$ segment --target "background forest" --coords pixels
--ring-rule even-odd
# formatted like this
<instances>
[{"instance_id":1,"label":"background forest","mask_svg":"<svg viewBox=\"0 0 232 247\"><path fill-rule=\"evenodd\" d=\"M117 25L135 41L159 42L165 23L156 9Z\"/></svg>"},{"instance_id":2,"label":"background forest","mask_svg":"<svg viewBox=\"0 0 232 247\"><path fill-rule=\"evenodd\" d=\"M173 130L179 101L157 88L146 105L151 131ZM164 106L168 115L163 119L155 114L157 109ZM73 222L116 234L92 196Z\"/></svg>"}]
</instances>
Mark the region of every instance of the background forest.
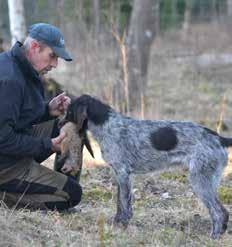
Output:
<instances>
[{"instance_id":1,"label":"background forest","mask_svg":"<svg viewBox=\"0 0 232 247\"><path fill-rule=\"evenodd\" d=\"M46 22L58 26L64 34L67 48L75 59L70 64L60 60L57 68L48 75L47 89L51 95L55 95L59 86L70 94L78 96L84 93L95 95L118 110L130 116L135 116L141 119L167 119L195 121L220 132L227 137L232 135L232 0L46 0L0 0L0 45L4 50L10 48L15 39L23 41L28 27L35 22ZM94 143L95 161L84 152L84 167L81 178L81 184L83 188L83 199L78 207L79 213L64 214L56 212L44 213L39 211L31 212L24 210L9 209L2 203L0 210L0 246L97 246L101 247L110 246L149 246L213 246L232 246L232 192L231 153L218 195L230 213L230 219L227 231L220 240L209 239L210 225L209 214L193 193L187 181L187 171L180 170L160 172L134 177L134 215L128 230L114 229L113 223L116 201L116 184L110 169L101 158L98 146ZM53 157L43 164L52 168Z\"/></svg>"},{"instance_id":2,"label":"background forest","mask_svg":"<svg viewBox=\"0 0 232 247\"><path fill-rule=\"evenodd\" d=\"M229 127L232 115L230 94L231 90L232 36L232 0L149 0L144 1L134 0L52 0L48 1L40 0L23 0L24 12L26 27L36 22L47 22L58 26L62 31L66 39L66 45L73 56L75 62L69 63L61 62L57 69L49 75L62 85L64 89L76 95L87 93L97 96L111 104L118 110L143 118L191 120L201 122L214 128L220 114L223 97L226 102L225 114L224 119ZM5 48L9 48L11 39L7 1L1 0L0 5L0 32Z\"/></svg>"}]
</instances>

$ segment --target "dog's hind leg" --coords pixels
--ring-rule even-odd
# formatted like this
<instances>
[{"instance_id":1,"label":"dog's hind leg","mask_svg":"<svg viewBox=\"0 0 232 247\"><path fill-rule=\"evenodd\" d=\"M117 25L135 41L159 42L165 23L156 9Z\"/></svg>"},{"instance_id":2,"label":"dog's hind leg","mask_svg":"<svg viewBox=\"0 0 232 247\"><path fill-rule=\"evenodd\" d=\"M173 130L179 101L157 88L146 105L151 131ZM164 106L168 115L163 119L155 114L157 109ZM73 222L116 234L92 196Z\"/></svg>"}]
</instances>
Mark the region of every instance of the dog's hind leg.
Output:
<instances>
[{"instance_id":1,"label":"dog's hind leg","mask_svg":"<svg viewBox=\"0 0 232 247\"><path fill-rule=\"evenodd\" d=\"M116 179L118 184L117 205L117 212L114 221L115 224L121 223L126 228L132 216L132 196L131 183L130 174L126 172L123 170L119 170L115 171L114 169L116 175Z\"/></svg>"},{"instance_id":2,"label":"dog's hind leg","mask_svg":"<svg viewBox=\"0 0 232 247\"><path fill-rule=\"evenodd\" d=\"M205 163L207 159L201 158L203 157L199 157L192 160L191 159L189 173L189 179L194 192L201 200L208 209L211 217L212 225L211 236L213 239L217 238L226 231L229 218L229 215L227 211L221 203L217 197L217 187L218 187L221 175L223 169L222 164L215 161L210 161L208 160L208 164Z\"/></svg>"}]
</instances>

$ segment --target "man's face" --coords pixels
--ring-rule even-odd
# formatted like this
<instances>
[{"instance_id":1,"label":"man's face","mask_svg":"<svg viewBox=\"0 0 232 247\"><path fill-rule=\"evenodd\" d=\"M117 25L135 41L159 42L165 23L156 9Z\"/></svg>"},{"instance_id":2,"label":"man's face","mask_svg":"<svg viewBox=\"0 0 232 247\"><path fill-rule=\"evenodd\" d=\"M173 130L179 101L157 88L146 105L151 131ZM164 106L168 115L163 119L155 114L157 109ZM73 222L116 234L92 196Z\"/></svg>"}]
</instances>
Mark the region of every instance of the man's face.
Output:
<instances>
[{"instance_id":1,"label":"man's face","mask_svg":"<svg viewBox=\"0 0 232 247\"><path fill-rule=\"evenodd\" d=\"M31 55L29 59L31 63L34 68L39 74L43 75L47 73L52 70L52 69L57 67L58 63L58 58L57 56L52 50L49 46L36 42L32 44L31 49Z\"/></svg>"}]
</instances>

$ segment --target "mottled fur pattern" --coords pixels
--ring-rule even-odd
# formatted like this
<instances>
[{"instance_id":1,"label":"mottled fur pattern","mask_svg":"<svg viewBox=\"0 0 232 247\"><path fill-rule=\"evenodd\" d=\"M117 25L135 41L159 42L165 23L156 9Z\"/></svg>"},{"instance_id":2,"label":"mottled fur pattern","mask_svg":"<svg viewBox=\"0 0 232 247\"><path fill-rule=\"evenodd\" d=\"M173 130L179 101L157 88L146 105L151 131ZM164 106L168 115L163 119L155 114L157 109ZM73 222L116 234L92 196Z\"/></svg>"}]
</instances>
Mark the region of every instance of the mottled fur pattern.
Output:
<instances>
[{"instance_id":1,"label":"mottled fur pattern","mask_svg":"<svg viewBox=\"0 0 232 247\"><path fill-rule=\"evenodd\" d=\"M211 238L217 238L224 233L227 227L229 216L228 212L220 202L217 196L217 189L221 178L222 172L227 163L227 152L226 147L232 145L232 139L219 136L217 133L200 125L189 122L137 120L127 117L114 111L111 107L92 97L84 94L71 104L67 112L66 120L77 123L83 112L86 116L87 122L83 128L88 129L99 144L104 159L113 169L115 173L118 185L117 206L117 212L115 218L115 222L126 226L132 216L132 199L131 174L144 173L167 168L176 165L181 165L189 169L189 180L193 190L208 209L212 222L212 227Z\"/></svg>"},{"instance_id":2,"label":"mottled fur pattern","mask_svg":"<svg viewBox=\"0 0 232 247\"><path fill-rule=\"evenodd\" d=\"M76 124L72 123L73 122L68 122L61 128L60 132L64 132L66 137L62 140L61 145L61 159L65 159L65 164L63 166L68 165L72 167L71 176L75 176L81 168L82 166L82 153L83 139L79 133Z\"/></svg>"}]
</instances>

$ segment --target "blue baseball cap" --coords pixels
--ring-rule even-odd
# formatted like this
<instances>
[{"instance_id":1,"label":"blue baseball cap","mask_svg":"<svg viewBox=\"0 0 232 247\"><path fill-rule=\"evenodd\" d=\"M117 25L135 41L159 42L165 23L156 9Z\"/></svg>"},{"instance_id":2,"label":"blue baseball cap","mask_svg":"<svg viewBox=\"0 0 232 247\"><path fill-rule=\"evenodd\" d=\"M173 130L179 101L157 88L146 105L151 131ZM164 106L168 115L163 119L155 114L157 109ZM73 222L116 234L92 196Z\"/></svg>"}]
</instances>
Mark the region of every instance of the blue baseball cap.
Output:
<instances>
[{"instance_id":1,"label":"blue baseball cap","mask_svg":"<svg viewBox=\"0 0 232 247\"><path fill-rule=\"evenodd\" d=\"M68 52L66 51L64 38L59 29L56 27L52 25L44 23L38 23L29 27L28 33L29 37L33 38L44 43L50 47L57 56L67 61L72 61L72 59Z\"/></svg>"}]
</instances>

